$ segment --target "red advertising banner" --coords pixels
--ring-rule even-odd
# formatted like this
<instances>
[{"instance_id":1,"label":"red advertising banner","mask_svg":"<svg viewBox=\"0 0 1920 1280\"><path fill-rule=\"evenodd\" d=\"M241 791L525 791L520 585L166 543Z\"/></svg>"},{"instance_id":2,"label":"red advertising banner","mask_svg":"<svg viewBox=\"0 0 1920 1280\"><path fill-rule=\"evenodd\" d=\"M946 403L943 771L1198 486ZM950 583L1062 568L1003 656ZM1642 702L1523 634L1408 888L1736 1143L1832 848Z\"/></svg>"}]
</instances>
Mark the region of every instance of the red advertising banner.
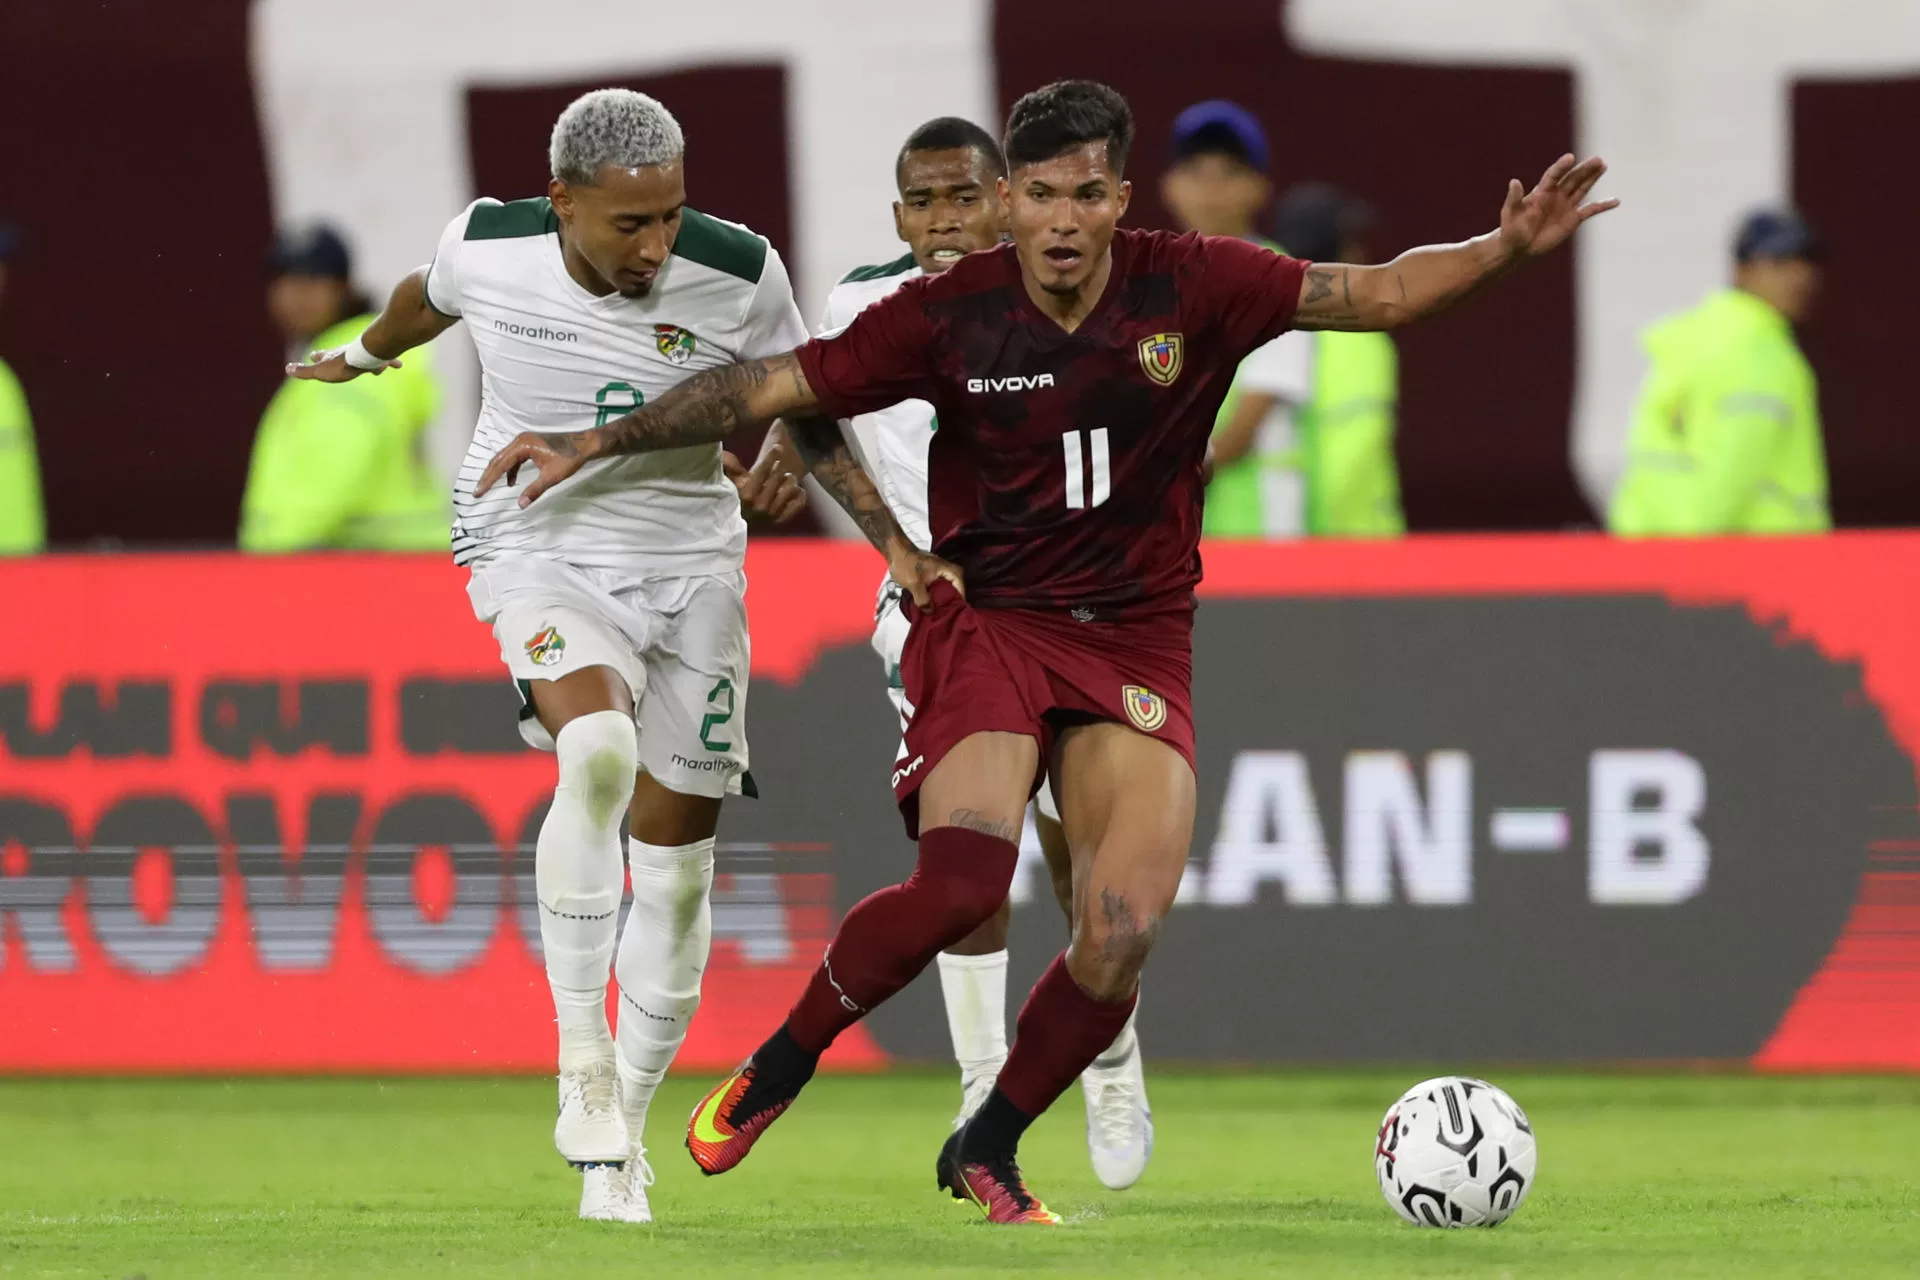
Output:
<instances>
[{"instance_id":1,"label":"red advertising banner","mask_svg":"<svg viewBox=\"0 0 1920 1280\"><path fill-rule=\"evenodd\" d=\"M469 615L460 572L437 558L321 557L266 560L214 556L52 557L0 563L0 1071L547 1070L552 1056L551 1015L530 902L532 835L553 782L549 757L521 748L511 724L512 698L489 633ZM1738 1054L1773 1069L1920 1068L1920 831L1911 809L1920 738L1920 647L1913 643L1920 534L1855 534L1814 541L1625 544L1585 537L1416 539L1399 545L1210 546L1196 664L1201 679L1228 660L1207 621L1267 600L1302 608L1367 601L1461 604L1459 645L1484 649L1494 615L1474 611L1502 601L1653 602L1677 610L1726 610L1847 678L1900 752L1899 781L1861 799L1865 848L1807 847L1805 860L1830 860L1851 905L1838 927L1820 922L1810 965L1781 990L1769 1033L1741 1041ZM781 764L798 746L815 756L837 752L846 723L887 720L867 640L879 563L864 547L776 541L750 551L756 771L769 798L723 819L715 951L682 1065L712 1068L737 1062L778 1020L821 951L858 856L908 865L880 759L850 750L832 792L782 782ZM1772 690L1759 680L1737 692L1749 752L1762 761L1825 730L1768 718ZM877 1026L842 1038L836 1062L857 1069L941 1049ZM1713 853L1716 878L1696 910L1737 911L1744 850L1733 833ZM1203 931L1177 919L1169 930L1167 990L1208 961ZM1286 724L1201 722L1201 739L1264 750L1291 732ZM1654 671L1671 656L1652 632L1622 660ZM857 816L853 836L817 839L827 814ZM1743 806L1737 782L1715 783L1717 813ZM1414 655L1442 693L1450 658ZM1217 887L1207 911L1293 910L1231 903ZM1196 861L1212 836L1205 779ZM1778 940L1733 934L1759 957ZM1594 935L1598 948L1631 946L1625 933ZM1474 723L1504 733L1497 708ZM1332 647L1320 657L1332 669L1350 659ZM1278 1041L1274 1057L1314 1049Z\"/></svg>"},{"instance_id":2,"label":"red advertising banner","mask_svg":"<svg viewBox=\"0 0 1920 1280\"><path fill-rule=\"evenodd\" d=\"M551 1068L552 1012L533 927L516 928L512 859L554 785L551 757L522 748L508 716L498 719L490 750L459 750L434 721L475 684L509 691L490 632L470 615L462 572L439 557L340 556L266 560L210 556L50 557L0 566L0 813L0 1069L33 1071L510 1070ZM826 543L756 549L752 562L756 681L798 680L820 643L865 635L877 576L873 554ZM775 878L789 944L774 963L753 959L721 929L682 1062L711 1068L739 1062L783 1015L819 957L832 924L817 874ZM309 844L390 845L395 830L409 847L375 876L372 857L334 859L328 875L300 875ZM843 1067L881 1060L862 1033L835 1046ZM715 897L724 903L734 886L720 876Z\"/></svg>"}]
</instances>

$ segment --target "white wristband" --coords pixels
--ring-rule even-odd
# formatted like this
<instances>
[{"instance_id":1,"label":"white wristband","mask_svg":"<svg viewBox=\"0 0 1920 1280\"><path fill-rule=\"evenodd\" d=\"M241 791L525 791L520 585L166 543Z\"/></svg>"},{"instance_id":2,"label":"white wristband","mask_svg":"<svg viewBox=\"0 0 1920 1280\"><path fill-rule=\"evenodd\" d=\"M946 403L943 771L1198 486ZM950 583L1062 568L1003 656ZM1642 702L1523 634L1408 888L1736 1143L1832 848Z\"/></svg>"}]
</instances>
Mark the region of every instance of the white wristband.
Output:
<instances>
[{"instance_id":1,"label":"white wristband","mask_svg":"<svg viewBox=\"0 0 1920 1280\"><path fill-rule=\"evenodd\" d=\"M392 362L373 355L365 346L360 336L355 338L344 348L343 355L345 360L350 366L363 371L376 372L387 368Z\"/></svg>"}]
</instances>

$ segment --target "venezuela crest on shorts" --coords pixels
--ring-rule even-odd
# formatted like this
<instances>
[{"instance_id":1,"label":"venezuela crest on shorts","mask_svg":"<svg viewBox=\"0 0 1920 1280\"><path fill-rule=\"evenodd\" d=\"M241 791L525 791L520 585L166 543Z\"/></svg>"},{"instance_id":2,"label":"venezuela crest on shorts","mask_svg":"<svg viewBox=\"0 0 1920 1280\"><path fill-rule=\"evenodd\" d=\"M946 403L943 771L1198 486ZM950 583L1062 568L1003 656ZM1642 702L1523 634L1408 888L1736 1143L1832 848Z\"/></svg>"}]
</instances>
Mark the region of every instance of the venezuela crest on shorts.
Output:
<instances>
[{"instance_id":1,"label":"venezuela crest on shorts","mask_svg":"<svg viewBox=\"0 0 1920 1280\"><path fill-rule=\"evenodd\" d=\"M1137 348L1143 371L1150 380L1159 385L1169 385L1177 379L1183 367L1184 347L1183 335L1176 333L1157 333L1141 339Z\"/></svg>"},{"instance_id":2,"label":"venezuela crest on shorts","mask_svg":"<svg viewBox=\"0 0 1920 1280\"><path fill-rule=\"evenodd\" d=\"M659 324L653 326L659 353L675 365L684 365L691 359L695 351L696 339L689 331L674 325Z\"/></svg>"},{"instance_id":3,"label":"venezuela crest on shorts","mask_svg":"<svg viewBox=\"0 0 1920 1280\"><path fill-rule=\"evenodd\" d=\"M1164 698L1145 687L1136 685L1126 685L1121 692L1126 713L1134 726L1144 732L1151 733L1164 726L1167 716L1167 705Z\"/></svg>"}]
</instances>

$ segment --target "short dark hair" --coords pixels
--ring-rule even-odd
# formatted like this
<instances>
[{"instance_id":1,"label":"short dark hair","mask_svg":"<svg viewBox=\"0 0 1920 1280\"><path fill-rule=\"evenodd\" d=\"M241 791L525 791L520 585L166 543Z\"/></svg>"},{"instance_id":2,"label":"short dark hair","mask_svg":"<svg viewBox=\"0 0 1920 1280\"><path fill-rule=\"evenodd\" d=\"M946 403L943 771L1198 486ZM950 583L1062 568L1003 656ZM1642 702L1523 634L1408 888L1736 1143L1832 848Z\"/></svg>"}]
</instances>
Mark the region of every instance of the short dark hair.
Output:
<instances>
[{"instance_id":1,"label":"short dark hair","mask_svg":"<svg viewBox=\"0 0 1920 1280\"><path fill-rule=\"evenodd\" d=\"M1016 167L1043 162L1089 142L1105 142L1109 164L1116 173L1123 173L1134 135L1132 112L1125 98L1113 88L1091 80L1057 81L1024 95L1012 106L1006 126L1005 153L1010 166Z\"/></svg>"},{"instance_id":2,"label":"short dark hair","mask_svg":"<svg viewBox=\"0 0 1920 1280\"><path fill-rule=\"evenodd\" d=\"M995 177L1004 177L1007 171L1005 158L998 142L986 129L964 118L948 116L933 119L916 128L903 145L896 159L896 186L900 182L905 161L909 155L919 152L969 148L979 153L988 163Z\"/></svg>"}]
</instances>

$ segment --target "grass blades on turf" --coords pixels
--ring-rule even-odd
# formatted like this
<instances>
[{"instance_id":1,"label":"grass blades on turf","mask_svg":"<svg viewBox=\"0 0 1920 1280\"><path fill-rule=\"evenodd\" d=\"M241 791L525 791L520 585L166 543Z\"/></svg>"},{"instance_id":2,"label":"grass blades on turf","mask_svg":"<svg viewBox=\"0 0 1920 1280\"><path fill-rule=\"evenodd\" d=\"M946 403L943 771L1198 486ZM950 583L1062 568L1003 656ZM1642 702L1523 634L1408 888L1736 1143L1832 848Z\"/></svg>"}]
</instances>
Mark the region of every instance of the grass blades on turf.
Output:
<instances>
[{"instance_id":1,"label":"grass blades on turf","mask_svg":"<svg viewBox=\"0 0 1920 1280\"><path fill-rule=\"evenodd\" d=\"M550 1149L552 1084L533 1080L0 1081L0 1277L508 1277L625 1274L676 1276L1148 1276L1475 1277L1914 1276L1920 1261L1920 1080L1492 1074L1527 1108L1541 1140L1540 1182L1517 1218L1495 1231L1437 1232L1402 1226L1378 1195L1369 1158L1380 1114L1419 1073L1150 1074L1159 1145L1145 1180L1127 1193L1106 1192L1088 1170L1077 1088L1033 1130L1023 1154L1032 1185L1069 1223L1059 1230L990 1228L933 1188L933 1163L959 1092L947 1073L818 1079L738 1171L703 1179L680 1147L683 1119L707 1080L673 1078L652 1112L655 1227L581 1223L574 1218L579 1180Z\"/></svg>"}]
</instances>

